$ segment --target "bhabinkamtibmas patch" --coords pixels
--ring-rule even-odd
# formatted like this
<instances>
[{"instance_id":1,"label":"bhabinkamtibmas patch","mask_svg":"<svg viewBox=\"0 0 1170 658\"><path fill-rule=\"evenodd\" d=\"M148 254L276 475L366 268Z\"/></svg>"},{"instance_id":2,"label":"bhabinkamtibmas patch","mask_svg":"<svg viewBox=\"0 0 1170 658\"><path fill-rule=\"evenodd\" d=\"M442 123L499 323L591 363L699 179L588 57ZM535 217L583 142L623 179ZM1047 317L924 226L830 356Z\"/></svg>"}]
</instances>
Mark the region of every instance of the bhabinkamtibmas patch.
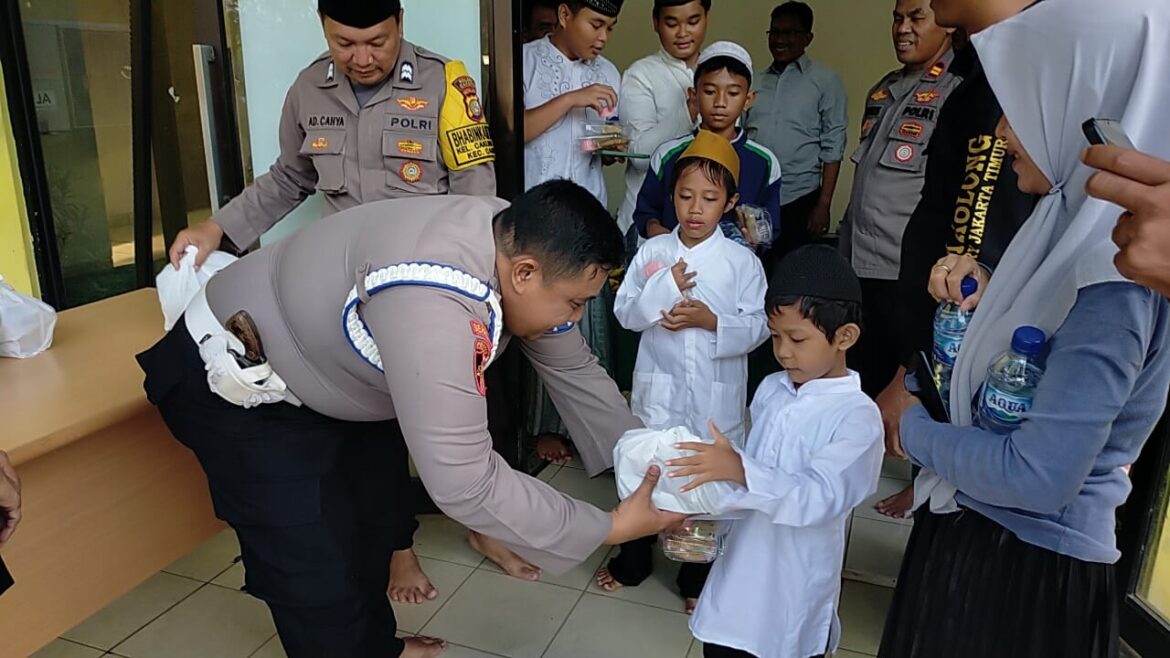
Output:
<instances>
[{"instance_id":1,"label":"bhabinkamtibmas patch","mask_svg":"<svg viewBox=\"0 0 1170 658\"><path fill-rule=\"evenodd\" d=\"M483 112L474 81L468 74L465 65L459 61L450 61L445 66L446 81L448 86L440 115L440 147L445 164L449 170L457 171L476 165L494 161L494 149L488 125L484 121Z\"/></svg>"}]
</instances>

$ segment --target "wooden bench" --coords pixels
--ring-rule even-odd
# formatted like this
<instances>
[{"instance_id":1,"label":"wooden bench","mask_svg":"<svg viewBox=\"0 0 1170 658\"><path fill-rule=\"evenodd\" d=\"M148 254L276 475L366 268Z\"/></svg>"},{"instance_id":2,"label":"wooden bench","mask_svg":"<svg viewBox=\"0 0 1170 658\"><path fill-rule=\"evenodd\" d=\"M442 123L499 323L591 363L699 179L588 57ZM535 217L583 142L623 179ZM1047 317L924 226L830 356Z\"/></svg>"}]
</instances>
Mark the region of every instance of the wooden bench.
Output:
<instances>
[{"instance_id":1,"label":"wooden bench","mask_svg":"<svg viewBox=\"0 0 1170 658\"><path fill-rule=\"evenodd\" d=\"M24 519L10 542L1 550L17 584L0 599L0 653L6 656L27 656L130 590L219 531L223 526L214 518L204 476L193 455L172 437L155 408L144 397L141 372L133 357L161 338L163 322L155 290L145 289L60 313L52 349L29 360L0 359L0 449L8 451L23 481Z\"/></svg>"}]
</instances>

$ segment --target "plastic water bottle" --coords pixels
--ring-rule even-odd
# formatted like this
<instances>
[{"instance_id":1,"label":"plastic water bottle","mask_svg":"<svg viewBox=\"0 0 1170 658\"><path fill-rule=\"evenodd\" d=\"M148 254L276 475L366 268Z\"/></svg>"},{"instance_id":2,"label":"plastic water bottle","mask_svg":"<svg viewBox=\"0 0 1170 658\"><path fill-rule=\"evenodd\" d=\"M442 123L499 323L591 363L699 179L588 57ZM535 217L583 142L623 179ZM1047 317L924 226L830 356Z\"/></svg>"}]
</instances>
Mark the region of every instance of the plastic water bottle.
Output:
<instances>
[{"instance_id":1,"label":"plastic water bottle","mask_svg":"<svg viewBox=\"0 0 1170 658\"><path fill-rule=\"evenodd\" d=\"M1046 340L1044 332L1036 327L1022 326L1015 331L1012 339L1011 350L998 357L990 366L980 397L977 418L978 425L987 430L1002 434L1010 433L1021 424L1023 417L1032 407L1034 390L1044 372L1038 362Z\"/></svg>"},{"instance_id":2,"label":"plastic water bottle","mask_svg":"<svg viewBox=\"0 0 1170 658\"><path fill-rule=\"evenodd\" d=\"M960 305L949 301L945 301L939 305L934 318L934 338L932 356L935 383L945 408L949 411L949 394L951 375L964 336L974 312L965 312L960 309ZM978 288L978 283L973 277L965 277L961 283L961 294L964 299L974 294Z\"/></svg>"}]
</instances>

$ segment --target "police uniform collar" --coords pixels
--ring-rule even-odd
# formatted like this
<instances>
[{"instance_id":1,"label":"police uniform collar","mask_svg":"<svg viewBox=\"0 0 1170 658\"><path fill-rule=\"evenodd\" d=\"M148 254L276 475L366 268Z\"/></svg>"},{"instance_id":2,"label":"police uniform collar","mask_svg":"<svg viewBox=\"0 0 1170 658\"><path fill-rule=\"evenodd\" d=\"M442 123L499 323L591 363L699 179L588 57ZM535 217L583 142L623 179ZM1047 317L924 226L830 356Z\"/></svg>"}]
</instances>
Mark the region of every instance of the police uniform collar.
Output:
<instances>
[{"instance_id":1,"label":"police uniform collar","mask_svg":"<svg viewBox=\"0 0 1170 658\"><path fill-rule=\"evenodd\" d=\"M922 78L923 82L936 82L946 75L949 70L954 57L954 49L950 48L934 62L923 71Z\"/></svg>"},{"instance_id":2,"label":"police uniform collar","mask_svg":"<svg viewBox=\"0 0 1170 658\"><path fill-rule=\"evenodd\" d=\"M318 88L334 88L338 86L341 78L345 77L344 72L338 69L335 64L329 51L327 51L315 59L310 68L319 67L320 72L317 81Z\"/></svg>"}]
</instances>

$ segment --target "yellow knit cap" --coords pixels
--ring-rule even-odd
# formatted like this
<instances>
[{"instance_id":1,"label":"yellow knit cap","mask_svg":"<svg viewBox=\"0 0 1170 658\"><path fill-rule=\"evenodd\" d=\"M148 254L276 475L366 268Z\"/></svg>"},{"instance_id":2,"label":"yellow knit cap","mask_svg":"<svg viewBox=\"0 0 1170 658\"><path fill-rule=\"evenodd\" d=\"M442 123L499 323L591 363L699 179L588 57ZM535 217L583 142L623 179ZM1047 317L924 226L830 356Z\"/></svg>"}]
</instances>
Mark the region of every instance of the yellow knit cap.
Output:
<instances>
[{"instance_id":1,"label":"yellow knit cap","mask_svg":"<svg viewBox=\"0 0 1170 658\"><path fill-rule=\"evenodd\" d=\"M731 174L738 186L740 167L740 161L739 157L730 141L711 131L700 129L695 138L680 156L680 160L685 158L694 157L708 159L725 167Z\"/></svg>"}]
</instances>

